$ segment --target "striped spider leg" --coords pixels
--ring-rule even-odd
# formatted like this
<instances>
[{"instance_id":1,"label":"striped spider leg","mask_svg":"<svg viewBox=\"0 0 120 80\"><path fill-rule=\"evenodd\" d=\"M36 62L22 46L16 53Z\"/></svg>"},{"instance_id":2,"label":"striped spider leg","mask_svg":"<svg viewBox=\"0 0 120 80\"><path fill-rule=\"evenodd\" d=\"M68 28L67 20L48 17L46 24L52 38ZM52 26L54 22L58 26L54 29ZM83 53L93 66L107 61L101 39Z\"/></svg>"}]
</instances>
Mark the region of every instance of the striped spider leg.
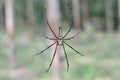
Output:
<instances>
[{"instance_id":1,"label":"striped spider leg","mask_svg":"<svg viewBox=\"0 0 120 80\"><path fill-rule=\"evenodd\" d=\"M85 56L79 52L70 45L64 41L70 40L76 37L80 32L79 32L75 35L73 37L67 38L66 37L71 30L72 26L70 26L69 30L68 30L63 37L62 32L62 27L59 27L59 32L58 37L52 29L47 19L47 23L50 30L53 34L55 38L44 37L50 40L54 40L55 42L50 45L43 50L37 54L35 55L38 55L42 53L51 47L56 44L54 53L52 57L52 59L50 63L48 68L47 68L46 72L49 71L50 68L54 60L55 54L56 56L57 47L60 46L62 47L65 55L65 57L67 64L67 72L69 69L69 63L66 50L65 48L65 44L66 45L77 53L81 55L81 56Z\"/></svg>"}]
</instances>

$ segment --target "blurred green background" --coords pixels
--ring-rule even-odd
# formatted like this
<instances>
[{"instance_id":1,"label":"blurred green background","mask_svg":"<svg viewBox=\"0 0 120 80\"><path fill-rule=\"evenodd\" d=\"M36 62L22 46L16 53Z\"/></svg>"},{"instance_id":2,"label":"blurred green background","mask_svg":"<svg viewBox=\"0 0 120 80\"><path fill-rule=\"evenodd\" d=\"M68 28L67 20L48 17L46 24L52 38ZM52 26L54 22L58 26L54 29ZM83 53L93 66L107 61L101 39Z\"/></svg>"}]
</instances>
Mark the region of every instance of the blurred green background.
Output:
<instances>
[{"instance_id":1,"label":"blurred green background","mask_svg":"<svg viewBox=\"0 0 120 80\"><path fill-rule=\"evenodd\" d=\"M59 79L56 78L55 80L119 80L120 78L120 43L120 8L120 1L118 0L76 0L77 1L79 2L76 8L73 3L74 3L75 0L56 0L59 4L60 16L61 23L59 24L61 25L63 29L63 33L65 33L69 28L70 25L71 27L71 22L75 23L74 24L71 31L67 37L74 35L80 30L80 34L75 38L72 40L66 42L81 53L85 55L86 56L81 56L79 55L68 47L66 45L65 47L68 57L70 65L70 67L69 71L66 71L66 67L67 68L63 50L60 51L62 62L62 67L60 75L61 75ZM51 59L50 54L50 50L52 49L49 49L42 54L37 56L35 55L45 48L49 45L49 41L42 35L49 35L48 30L46 26L45 11L45 2L47 2L47 0L13 0L15 1L9 0L0 0L0 18L1 16L0 23L0 80L53 80L54 75L53 72L54 72L52 68L46 73L45 71L48 67ZM13 2L13 6L14 20L14 36L15 40L13 40L15 44L14 49L15 47L15 53L14 55L8 54L10 53L11 39L12 39L9 33L10 27L7 27L6 22L6 9L7 11L6 2L8 2L7 6L10 2ZM77 24L76 20L75 13L78 13L79 13L77 19L79 19ZM13 60L11 60L11 56L15 56ZM77 7L79 11L77 12L75 11ZM13 65L11 70L11 64L14 64L14 68ZM87 25L88 27L85 26Z\"/></svg>"}]
</instances>

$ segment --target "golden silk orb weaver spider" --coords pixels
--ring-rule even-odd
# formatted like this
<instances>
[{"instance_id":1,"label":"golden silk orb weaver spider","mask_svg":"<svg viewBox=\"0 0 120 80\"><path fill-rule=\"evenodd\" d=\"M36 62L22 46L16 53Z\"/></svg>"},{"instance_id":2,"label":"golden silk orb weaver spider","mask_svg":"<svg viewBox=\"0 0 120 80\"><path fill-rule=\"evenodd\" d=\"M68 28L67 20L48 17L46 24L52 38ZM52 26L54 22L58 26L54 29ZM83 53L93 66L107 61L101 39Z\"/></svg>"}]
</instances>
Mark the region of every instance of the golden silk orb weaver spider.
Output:
<instances>
[{"instance_id":1,"label":"golden silk orb weaver spider","mask_svg":"<svg viewBox=\"0 0 120 80\"><path fill-rule=\"evenodd\" d=\"M65 42L65 41L70 40L76 37L80 32L79 32L72 37L66 38L66 37L71 30L72 28L72 27L71 25L67 32L63 35L62 32L62 27L59 27L59 29L58 36L57 36L51 27L47 19L47 24L50 30L54 36L55 38L44 37L50 40L54 40L56 42L54 42L50 45L37 54L36 55L42 54L42 53L51 47L56 44L54 54L53 54L51 62L50 62L49 66L46 71L47 72L50 68L53 62L55 55L56 55L57 47L60 46L62 47L65 55L65 57L67 64L67 72L69 69L69 63L66 50L65 48L65 44L66 45L74 51L82 56L85 56L78 51L72 47L72 46Z\"/></svg>"}]
</instances>

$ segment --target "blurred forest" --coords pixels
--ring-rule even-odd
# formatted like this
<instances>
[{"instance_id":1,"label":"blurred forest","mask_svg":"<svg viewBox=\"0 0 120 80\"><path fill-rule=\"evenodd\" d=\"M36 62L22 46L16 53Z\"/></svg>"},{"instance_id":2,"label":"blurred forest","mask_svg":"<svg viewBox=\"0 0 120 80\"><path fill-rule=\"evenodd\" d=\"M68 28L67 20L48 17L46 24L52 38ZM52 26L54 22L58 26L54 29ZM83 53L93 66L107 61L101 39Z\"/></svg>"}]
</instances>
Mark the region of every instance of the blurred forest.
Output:
<instances>
[{"instance_id":1,"label":"blurred forest","mask_svg":"<svg viewBox=\"0 0 120 80\"><path fill-rule=\"evenodd\" d=\"M0 80L119 80L120 78L120 57L119 59L120 53L120 0L0 0ZM80 31L80 34L72 40L66 42L69 44L81 53L86 56L80 56L70 49L69 47L65 46L66 51L69 59L70 67L69 71L66 71L67 65L66 67L66 62L63 50L60 48L57 50L55 58L53 62L52 68L46 73L45 72L51 60L51 55L53 55L55 46L54 46L47 50L41 55L35 55L52 43L52 41L46 40L45 36L55 37L50 31L47 25L47 20L48 20L54 32L58 35L58 29L60 25L63 30L63 35L67 32L71 25L72 29L66 37L71 37Z\"/></svg>"}]
</instances>

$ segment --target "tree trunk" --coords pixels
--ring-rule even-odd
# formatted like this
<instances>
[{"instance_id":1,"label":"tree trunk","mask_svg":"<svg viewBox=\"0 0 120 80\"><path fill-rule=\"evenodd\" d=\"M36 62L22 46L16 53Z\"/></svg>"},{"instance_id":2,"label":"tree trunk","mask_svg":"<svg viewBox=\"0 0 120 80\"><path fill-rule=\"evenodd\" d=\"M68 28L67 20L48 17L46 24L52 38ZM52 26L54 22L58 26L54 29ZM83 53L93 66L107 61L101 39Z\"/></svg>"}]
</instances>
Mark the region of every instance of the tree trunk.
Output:
<instances>
[{"instance_id":1,"label":"tree trunk","mask_svg":"<svg viewBox=\"0 0 120 80\"><path fill-rule=\"evenodd\" d=\"M27 25L28 33L30 33L30 35L31 39L35 39L32 37L34 37L33 33L34 35L34 27L35 29L34 22L34 15L33 6L33 2L32 1L34 0L26 0L26 4L27 16L26 14L27 18Z\"/></svg>"},{"instance_id":2,"label":"tree trunk","mask_svg":"<svg viewBox=\"0 0 120 80\"><path fill-rule=\"evenodd\" d=\"M84 30L88 30L89 29L91 25L90 26L89 14L88 5L88 1L86 0L82 0L82 5L81 3L82 7L81 10L82 8L82 14L83 26Z\"/></svg>"},{"instance_id":3,"label":"tree trunk","mask_svg":"<svg viewBox=\"0 0 120 80\"><path fill-rule=\"evenodd\" d=\"M81 27L79 26L81 26L80 13L80 7L79 0L72 0L73 6L73 15L74 21L74 25L77 29L81 29Z\"/></svg>"},{"instance_id":4,"label":"tree trunk","mask_svg":"<svg viewBox=\"0 0 120 80\"><path fill-rule=\"evenodd\" d=\"M10 63L10 67L13 68L16 66L16 60L15 47L15 43L14 30L14 20L13 7L13 0L6 0L5 9L5 16L6 20L5 18L6 22L5 20L6 24L6 28L9 39L9 53Z\"/></svg>"},{"instance_id":5,"label":"tree trunk","mask_svg":"<svg viewBox=\"0 0 120 80\"><path fill-rule=\"evenodd\" d=\"M120 34L120 0L118 0L118 30Z\"/></svg>"},{"instance_id":6,"label":"tree trunk","mask_svg":"<svg viewBox=\"0 0 120 80\"><path fill-rule=\"evenodd\" d=\"M47 0L47 4L46 2L47 6L47 18L49 22L49 23L53 30L56 34L57 36L58 34L58 29L60 25L60 16L59 12L60 14L59 9L59 0ZM60 51L59 47L58 47L55 58L53 62L53 74L54 80L60 80L61 67L60 56ZM52 47L51 55L52 57L55 50L55 46ZM51 34L49 35L55 38L55 36ZM53 41L52 42L53 44Z\"/></svg>"},{"instance_id":7,"label":"tree trunk","mask_svg":"<svg viewBox=\"0 0 120 80\"><path fill-rule=\"evenodd\" d=\"M106 16L106 21L107 31L110 33L114 31L113 22L113 17L112 4L112 0L106 0L106 6L105 4L106 8L105 10Z\"/></svg>"},{"instance_id":8,"label":"tree trunk","mask_svg":"<svg viewBox=\"0 0 120 80\"><path fill-rule=\"evenodd\" d=\"M0 22L0 29L1 31L4 25L4 21L3 8L3 0L0 0L0 19L1 17Z\"/></svg>"}]
</instances>

